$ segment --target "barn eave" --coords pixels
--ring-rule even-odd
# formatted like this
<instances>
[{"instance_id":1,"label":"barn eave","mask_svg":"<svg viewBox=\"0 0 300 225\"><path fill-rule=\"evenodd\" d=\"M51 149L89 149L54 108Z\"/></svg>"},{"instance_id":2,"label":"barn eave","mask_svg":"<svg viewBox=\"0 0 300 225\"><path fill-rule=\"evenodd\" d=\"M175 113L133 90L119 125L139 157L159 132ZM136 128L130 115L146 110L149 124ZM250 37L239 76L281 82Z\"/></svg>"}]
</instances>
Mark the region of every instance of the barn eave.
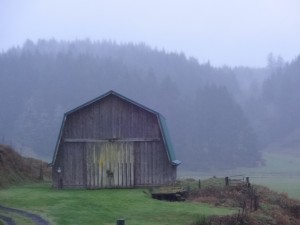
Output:
<instances>
[{"instance_id":1,"label":"barn eave","mask_svg":"<svg viewBox=\"0 0 300 225\"><path fill-rule=\"evenodd\" d=\"M59 133L57 141L55 148L55 150L52 161L52 162L48 165L53 166L55 162L57 156L58 150L60 143L62 135L62 133L66 119L66 112L63 117L63 119Z\"/></svg>"},{"instance_id":2,"label":"barn eave","mask_svg":"<svg viewBox=\"0 0 300 225\"><path fill-rule=\"evenodd\" d=\"M181 164L181 161L176 159L175 152L173 146L167 126L166 121L166 119L159 113L157 113L158 118L159 120L160 128L162 132L163 139L165 146L167 149L168 156L169 160L173 166L177 166Z\"/></svg>"}]
</instances>

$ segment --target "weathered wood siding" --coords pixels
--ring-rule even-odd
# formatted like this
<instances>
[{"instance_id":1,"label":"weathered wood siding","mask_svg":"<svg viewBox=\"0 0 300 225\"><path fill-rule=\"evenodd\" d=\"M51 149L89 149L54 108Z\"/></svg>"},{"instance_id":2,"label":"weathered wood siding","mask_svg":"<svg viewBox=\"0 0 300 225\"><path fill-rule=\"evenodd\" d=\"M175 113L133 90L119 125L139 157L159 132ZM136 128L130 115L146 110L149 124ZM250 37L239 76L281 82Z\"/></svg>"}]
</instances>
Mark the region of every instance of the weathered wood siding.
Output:
<instances>
[{"instance_id":1,"label":"weathered wood siding","mask_svg":"<svg viewBox=\"0 0 300 225\"><path fill-rule=\"evenodd\" d=\"M100 101L90 105L87 107L75 112L68 116L65 127L63 137L66 138L81 138L98 139L96 140L117 138L121 139L132 138L158 138L160 135L159 125L155 115L147 111L121 99L115 96L108 96Z\"/></svg>"},{"instance_id":2,"label":"weathered wood siding","mask_svg":"<svg viewBox=\"0 0 300 225\"><path fill-rule=\"evenodd\" d=\"M58 154L57 160L53 168L54 180L54 186L58 187L59 185L63 185L63 187L86 187L86 155L84 151L84 143L63 143L60 147L59 156ZM59 166L62 172L59 174L57 172Z\"/></svg>"},{"instance_id":3,"label":"weathered wood siding","mask_svg":"<svg viewBox=\"0 0 300 225\"><path fill-rule=\"evenodd\" d=\"M86 106L67 115L62 134L56 161L53 170L56 174L52 177L57 180L52 184L59 186L59 178L56 172L58 167L62 167L62 172L60 176L63 180L64 187L78 187L95 188L118 187L127 187L157 185L165 184L174 181L176 177L176 167L170 164L161 133L158 119L156 115L138 106L113 95L109 95L100 100Z\"/></svg>"},{"instance_id":4,"label":"weathered wood siding","mask_svg":"<svg viewBox=\"0 0 300 225\"><path fill-rule=\"evenodd\" d=\"M176 177L176 168L169 163L168 157L166 151L164 150L164 146L162 142L141 142L135 143L135 186L149 186L166 184L175 181Z\"/></svg>"},{"instance_id":5,"label":"weathered wood siding","mask_svg":"<svg viewBox=\"0 0 300 225\"><path fill-rule=\"evenodd\" d=\"M78 187L85 186L86 184L86 178L85 173L86 169L85 160L84 144L82 143L64 143L63 147L64 149L63 159L63 163L64 167L62 172L63 176L63 183L64 187Z\"/></svg>"}]
</instances>

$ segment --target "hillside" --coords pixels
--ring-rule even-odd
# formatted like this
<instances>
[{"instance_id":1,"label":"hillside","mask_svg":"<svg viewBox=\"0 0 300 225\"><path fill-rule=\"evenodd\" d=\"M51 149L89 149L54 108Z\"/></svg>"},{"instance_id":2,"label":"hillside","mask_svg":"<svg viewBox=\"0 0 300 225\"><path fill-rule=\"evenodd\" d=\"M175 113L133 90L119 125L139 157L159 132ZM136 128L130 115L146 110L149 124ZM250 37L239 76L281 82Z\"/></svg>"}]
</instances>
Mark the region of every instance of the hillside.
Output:
<instances>
[{"instance_id":1,"label":"hillside","mask_svg":"<svg viewBox=\"0 0 300 225\"><path fill-rule=\"evenodd\" d=\"M154 49L144 44L118 44L106 41L75 41L71 42L50 40L41 40L36 43L29 40L21 47L10 49L6 52L0 53L0 105L6 105L0 112L0 143L8 143L21 148L23 153L28 155L51 160L64 113L108 91L113 90L162 114L166 119L177 157L183 162L180 168L192 171L204 171L242 167L254 167L261 164L263 149L271 148L281 152L291 151L298 152L300 144L296 134L299 130L300 110L299 104L300 96L299 85L300 57L288 63L273 58L265 68L224 67L218 68L211 66L209 62L200 63L194 58L177 53Z\"/></svg>"},{"instance_id":2,"label":"hillside","mask_svg":"<svg viewBox=\"0 0 300 225\"><path fill-rule=\"evenodd\" d=\"M213 168L224 168L240 166L255 166L261 160L256 136L241 106L237 101L235 96L240 96L239 86L234 71L229 68L214 68L208 63L201 64L195 59L186 57L184 54L170 53L151 48L143 44L119 44L108 42L96 42L86 41L64 42L42 40L35 44L30 41L26 42L22 48L16 48L0 54L0 105L6 106L0 113L0 140L4 143L11 143L15 146L20 146L25 151L29 150L39 157L51 160L64 113L111 90L115 91L162 114L166 119L177 157L183 162L181 167L190 170L205 170Z\"/></svg>"},{"instance_id":3,"label":"hillside","mask_svg":"<svg viewBox=\"0 0 300 225\"><path fill-rule=\"evenodd\" d=\"M51 175L50 173L51 171L46 162L39 160L31 158L24 158L13 149L9 146L4 145L0 145L0 187L1 187L28 182L34 182L49 179Z\"/></svg>"}]
</instances>

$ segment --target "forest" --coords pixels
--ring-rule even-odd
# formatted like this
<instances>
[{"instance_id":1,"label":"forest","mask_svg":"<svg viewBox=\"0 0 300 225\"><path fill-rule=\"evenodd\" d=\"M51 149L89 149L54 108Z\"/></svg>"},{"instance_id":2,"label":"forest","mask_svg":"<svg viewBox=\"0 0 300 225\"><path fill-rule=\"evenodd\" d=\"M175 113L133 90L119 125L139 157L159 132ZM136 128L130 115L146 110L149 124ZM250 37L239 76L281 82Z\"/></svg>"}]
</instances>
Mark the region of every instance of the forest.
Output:
<instances>
[{"instance_id":1,"label":"forest","mask_svg":"<svg viewBox=\"0 0 300 225\"><path fill-rule=\"evenodd\" d=\"M213 67L209 62L199 63L196 58L186 57L184 53L168 52L162 49L152 48L143 43L130 43L118 44L113 41L101 41L79 40L71 42L51 39L34 42L27 40L22 47L14 47L0 54L0 143L13 145L22 154L44 159L51 161L64 113L108 91L113 90L158 112L166 117L169 130L178 159L183 162L181 167L187 170L203 170L235 168L240 166L253 167L263 164L262 153L267 150L282 149L287 152L299 150L300 142L300 56L287 63L279 56L268 55L265 68L233 67Z\"/></svg>"}]
</instances>

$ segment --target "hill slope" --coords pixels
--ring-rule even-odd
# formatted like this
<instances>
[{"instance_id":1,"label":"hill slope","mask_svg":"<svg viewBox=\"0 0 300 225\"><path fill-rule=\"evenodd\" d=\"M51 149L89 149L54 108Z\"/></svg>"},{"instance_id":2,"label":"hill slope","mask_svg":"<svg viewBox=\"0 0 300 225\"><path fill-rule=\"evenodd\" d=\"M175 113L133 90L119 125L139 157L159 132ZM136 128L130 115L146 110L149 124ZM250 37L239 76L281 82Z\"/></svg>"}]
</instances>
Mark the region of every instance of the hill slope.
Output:
<instances>
[{"instance_id":1,"label":"hill slope","mask_svg":"<svg viewBox=\"0 0 300 225\"><path fill-rule=\"evenodd\" d=\"M50 178L50 168L47 168L47 163L41 161L36 159L30 158L24 158L13 149L9 146L4 145L0 145L0 187L27 182L42 180Z\"/></svg>"},{"instance_id":2,"label":"hill slope","mask_svg":"<svg viewBox=\"0 0 300 225\"><path fill-rule=\"evenodd\" d=\"M214 68L209 63L201 64L192 58L187 58L184 54L170 53L153 49L145 45L125 44L119 45L114 43L104 42L76 41L72 43L54 41L26 42L22 48L10 50L0 54L0 105L6 106L0 112L0 139L2 143L11 143L15 146L19 146L26 151L28 150L38 156L50 160L53 154L62 119L64 113L108 91L113 90L162 114L166 119L177 158L183 162L181 167L190 170L222 168L241 166L255 166L261 160L255 135L243 110L234 96L241 95L234 71L229 68Z\"/></svg>"}]
</instances>

